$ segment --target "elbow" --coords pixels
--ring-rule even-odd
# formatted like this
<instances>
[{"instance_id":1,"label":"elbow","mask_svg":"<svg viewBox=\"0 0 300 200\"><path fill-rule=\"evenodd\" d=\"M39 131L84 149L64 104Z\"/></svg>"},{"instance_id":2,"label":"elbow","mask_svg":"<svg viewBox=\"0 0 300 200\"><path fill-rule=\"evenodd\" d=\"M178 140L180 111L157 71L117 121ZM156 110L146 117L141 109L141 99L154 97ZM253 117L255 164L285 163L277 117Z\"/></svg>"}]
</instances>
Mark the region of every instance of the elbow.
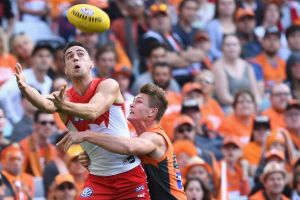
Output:
<instances>
[{"instance_id":1,"label":"elbow","mask_svg":"<svg viewBox=\"0 0 300 200\"><path fill-rule=\"evenodd\" d=\"M96 112L91 112L87 114L84 118L86 120L90 120L94 121L95 120L99 117Z\"/></svg>"}]
</instances>

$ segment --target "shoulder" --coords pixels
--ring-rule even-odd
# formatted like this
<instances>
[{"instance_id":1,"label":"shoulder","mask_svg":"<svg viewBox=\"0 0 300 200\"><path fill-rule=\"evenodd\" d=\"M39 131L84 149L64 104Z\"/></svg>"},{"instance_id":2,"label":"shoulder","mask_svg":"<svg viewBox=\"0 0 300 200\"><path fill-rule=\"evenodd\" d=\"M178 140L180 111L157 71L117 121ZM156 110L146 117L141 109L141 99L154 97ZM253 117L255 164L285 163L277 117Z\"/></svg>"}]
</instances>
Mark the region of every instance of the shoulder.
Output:
<instances>
[{"instance_id":1,"label":"shoulder","mask_svg":"<svg viewBox=\"0 0 300 200\"><path fill-rule=\"evenodd\" d=\"M164 140L165 140L163 136L155 132L146 132L142 133L139 137L150 141L159 146L162 146L160 145L164 144Z\"/></svg>"},{"instance_id":2,"label":"shoulder","mask_svg":"<svg viewBox=\"0 0 300 200\"><path fill-rule=\"evenodd\" d=\"M118 82L113 79L109 78L107 79L106 79L100 82L97 87L97 92L105 90L110 91L115 89L119 89L119 85Z\"/></svg>"}]
</instances>

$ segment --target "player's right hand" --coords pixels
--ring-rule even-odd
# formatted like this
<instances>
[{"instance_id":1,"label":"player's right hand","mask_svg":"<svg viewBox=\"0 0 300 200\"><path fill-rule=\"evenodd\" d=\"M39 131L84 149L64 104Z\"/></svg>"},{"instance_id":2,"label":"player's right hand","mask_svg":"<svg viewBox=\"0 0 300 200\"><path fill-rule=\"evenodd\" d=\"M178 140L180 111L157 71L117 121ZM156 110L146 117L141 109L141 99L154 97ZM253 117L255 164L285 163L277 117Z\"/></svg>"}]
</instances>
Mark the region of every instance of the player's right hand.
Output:
<instances>
[{"instance_id":1,"label":"player's right hand","mask_svg":"<svg viewBox=\"0 0 300 200\"><path fill-rule=\"evenodd\" d=\"M18 85L18 86L20 89L21 90L25 88L26 86L26 81L24 76L22 72L22 66L18 63L17 62L15 70L16 72L15 74Z\"/></svg>"},{"instance_id":2,"label":"player's right hand","mask_svg":"<svg viewBox=\"0 0 300 200\"><path fill-rule=\"evenodd\" d=\"M85 152L81 152L78 157L78 160L81 164L82 165L86 168L88 168L88 167L90 164L90 160L87 153L84 151Z\"/></svg>"}]
</instances>

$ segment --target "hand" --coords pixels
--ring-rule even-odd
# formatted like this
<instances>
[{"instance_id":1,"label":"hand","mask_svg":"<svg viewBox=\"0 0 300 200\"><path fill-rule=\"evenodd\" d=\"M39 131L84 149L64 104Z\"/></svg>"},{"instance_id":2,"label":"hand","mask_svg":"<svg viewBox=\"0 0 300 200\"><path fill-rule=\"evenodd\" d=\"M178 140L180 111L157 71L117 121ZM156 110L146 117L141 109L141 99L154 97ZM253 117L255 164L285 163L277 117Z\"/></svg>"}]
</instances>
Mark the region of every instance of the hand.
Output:
<instances>
[{"instance_id":1,"label":"hand","mask_svg":"<svg viewBox=\"0 0 300 200\"><path fill-rule=\"evenodd\" d=\"M22 72L22 66L18 63L17 63L15 68L16 72L15 74L19 89L22 90L24 90L26 86L26 81L24 76Z\"/></svg>"},{"instance_id":2,"label":"hand","mask_svg":"<svg viewBox=\"0 0 300 200\"><path fill-rule=\"evenodd\" d=\"M90 164L90 160L87 153L85 151L81 153L80 153L78 157L78 160L81 164L82 165L86 168L88 168L88 167Z\"/></svg>"},{"instance_id":3,"label":"hand","mask_svg":"<svg viewBox=\"0 0 300 200\"><path fill-rule=\"evenodd\" d=\"M66 85L65 85L60 89L58 95L57 93L53 93L53 97L47 97L47 99L52 101L57 108L60 109L62 108L64 104L64 100Z\"/></svg>"},{"instance_id":4,"label":"hand","mask_svg":"<svg viewBox=\"0 0 300 200\"><path fill-rule=\"evenodd\" d=\"M85 132L68 132L61 141L56 144L57 146L61 146L66 153L69 148L70 148L72 144L78 144L84 141L84 138Z\"/></svg>"}]
</instances>

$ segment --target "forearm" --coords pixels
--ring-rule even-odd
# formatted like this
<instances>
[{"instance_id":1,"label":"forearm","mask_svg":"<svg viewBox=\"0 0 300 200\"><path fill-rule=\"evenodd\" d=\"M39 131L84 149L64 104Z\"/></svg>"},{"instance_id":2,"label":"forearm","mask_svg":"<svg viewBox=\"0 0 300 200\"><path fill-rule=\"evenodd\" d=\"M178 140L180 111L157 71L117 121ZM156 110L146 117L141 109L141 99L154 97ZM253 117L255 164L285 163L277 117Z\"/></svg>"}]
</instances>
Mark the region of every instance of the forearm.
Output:
<instances>
[{"instance_id":1,"label":"forearm","mask_svg":"<svg viewBox=\"0 0 300 200\"><path fill-rule=\"evenodd\" d=\"M25 96L28 101L32 103L35 107L39 109L47 112L51 112L51 113L56 111L57 109L53 103L49 100L47 99L43 96L35 89L29 86L26 86L22 89L21 90L22 94Z\"/></svg>"},{"instance_id":2,"label":"forearm","mask_svg":"<svg viewBox=\"0 0 300 200\"><path fill-rule=\"evenodd\" d=\"M99 133L90 131L86 131L81 133L84 134L84 141L86 141L101 147L110 152L114 153L127 155L132 153L130 150L130 139L124 137L107 135L108 134Z\"/></svg>"}]
</instances>

